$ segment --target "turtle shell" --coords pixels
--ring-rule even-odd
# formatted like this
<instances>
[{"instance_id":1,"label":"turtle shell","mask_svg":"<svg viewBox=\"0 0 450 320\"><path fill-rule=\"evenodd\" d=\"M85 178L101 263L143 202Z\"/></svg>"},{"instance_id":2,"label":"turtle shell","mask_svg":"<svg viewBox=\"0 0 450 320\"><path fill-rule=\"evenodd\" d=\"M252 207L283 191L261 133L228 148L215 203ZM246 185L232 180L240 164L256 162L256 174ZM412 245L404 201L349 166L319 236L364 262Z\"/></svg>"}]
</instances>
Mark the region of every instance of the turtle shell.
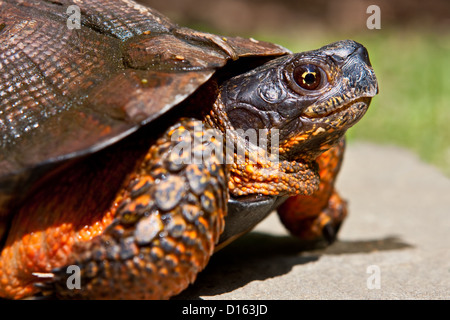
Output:
<instances>
[{"instance_id":1,"label":"turtle shell","mask_svg":"<svg viewBox=\"0 0 450 320\"><path fill-rule=\"evenodd\" d=\"M7 213L9 203L20 194L25 194L28 186L64 161L95 152L129 135L140 127L153 121L189 96L229 61L242 57L275 56L288 53L287 49L274 44L236 37L226 38L179 27L158 12L129 0L102 1L94 0L26 0L22 1L2 0L0 5L0 216Z\"/></svg>"}]
</instances>

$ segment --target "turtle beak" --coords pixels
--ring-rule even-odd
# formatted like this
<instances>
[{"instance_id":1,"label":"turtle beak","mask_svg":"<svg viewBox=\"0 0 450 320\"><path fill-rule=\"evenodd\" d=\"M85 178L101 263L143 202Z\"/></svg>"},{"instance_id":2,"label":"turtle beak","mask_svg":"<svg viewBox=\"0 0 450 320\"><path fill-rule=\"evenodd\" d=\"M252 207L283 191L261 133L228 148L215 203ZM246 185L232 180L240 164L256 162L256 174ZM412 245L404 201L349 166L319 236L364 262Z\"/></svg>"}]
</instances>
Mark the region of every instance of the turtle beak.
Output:
<instances>
[{"instance_id":1,"label":"turtle beak","mask_svg":"<svg viewBox=\"0 0 450 320\"><path fill-rule=\"evenodd\" d=\"M355 44L359 45L355 48L355 51L351 54L357 56L358 58L369 66L372 67L369 57L368 53L365 47L357 43Z\"/></svg>"},{"instance_id":2,"label":"turtle beak","mask_svg":"<svg viewBox=\"0 0 450 320\"><path fill-rule=\"evenodd\" d=\"M350 65L354 65L349 69L353 74L353 83L364 92L361 96L371 97L375 96L379 91L378 83L370 61L368 53L365 47L360 44L355 42L357 46L354 51L347 59Z\"/></svg>"},{"instance_id":3,"label":"turtle beak","mask_svg":"<svg viewBox=\"0 0 450 320\"><path fill-rule=\"evenodd\" d=\"M348 81L348 86L355 89L360 97L372 97L379 93L379 89L378 84L369 56L368 52L362 44L352 40L343 40L327 45L321 49L338 65L340 65L342 72L344 81Z\"/></svg>"}]
</instances>

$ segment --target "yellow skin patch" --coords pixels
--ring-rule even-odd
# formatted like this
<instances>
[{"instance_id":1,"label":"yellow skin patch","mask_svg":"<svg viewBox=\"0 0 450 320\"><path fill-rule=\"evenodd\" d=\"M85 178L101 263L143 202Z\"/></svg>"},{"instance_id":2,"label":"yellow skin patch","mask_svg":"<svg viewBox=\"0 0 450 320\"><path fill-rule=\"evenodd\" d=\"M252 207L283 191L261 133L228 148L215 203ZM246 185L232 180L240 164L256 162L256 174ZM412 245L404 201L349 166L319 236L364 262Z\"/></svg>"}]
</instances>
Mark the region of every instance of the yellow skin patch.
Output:
<instances>
[{"instance_id":1,"label":"yellow skin patch","mask_svg":"<svg viewBox=\"0 0 450 320\"><path fill-rule=\"evenodd\" d=\"M259 163L251 163L235 164L231 165L230 172L229 188L231 194L238 196L253 194L274 195L278 195L287 194L291 195L302 194L311 194L318 188L318 178L308 165L298 163L298 162L282 161L276 165L270 165Z\"/></svg>"},{"instance_id":2,"label":"yellow skin patch","mask_svg":"<svg viewBox=\"0 0 450 320\"><path fill-rule=\"evenodd\" d=\"M330 134L336 131L332 128L328 128L327 130L322 127L313 126L311 130L305 131L298 135L292 137L284 141L280 142L279 150L279 154L282 155L287 153L297 146L304 142L309 140L313 137L318 136L322 134ZM317 145L317 152L328 150L331 146L329 144ZM311 159L306 155L301 155L306 159Z\"/></svg>"}]
</instances>

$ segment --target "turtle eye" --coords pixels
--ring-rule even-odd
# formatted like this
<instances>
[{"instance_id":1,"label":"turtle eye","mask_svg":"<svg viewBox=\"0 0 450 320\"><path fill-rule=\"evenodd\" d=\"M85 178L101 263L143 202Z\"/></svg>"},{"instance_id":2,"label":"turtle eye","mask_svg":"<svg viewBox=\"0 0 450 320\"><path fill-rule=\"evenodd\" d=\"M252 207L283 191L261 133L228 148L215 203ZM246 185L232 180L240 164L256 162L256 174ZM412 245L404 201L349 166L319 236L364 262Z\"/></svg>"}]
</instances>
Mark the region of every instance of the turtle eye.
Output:
<instances>
[{"instance_id":1,"label":"turtle eye","mask_svg":"<svg viewBox=\"0 0 450 320\"><path fill-rule=\"evenodd\" d=\"M322 69L315 65L311 64L305 64L296 67L293 72L293 77L296 83L302 88L308 90L315 90L319 88L322 83L322 74L325 72Z\"/></svg>"}]
</instances>

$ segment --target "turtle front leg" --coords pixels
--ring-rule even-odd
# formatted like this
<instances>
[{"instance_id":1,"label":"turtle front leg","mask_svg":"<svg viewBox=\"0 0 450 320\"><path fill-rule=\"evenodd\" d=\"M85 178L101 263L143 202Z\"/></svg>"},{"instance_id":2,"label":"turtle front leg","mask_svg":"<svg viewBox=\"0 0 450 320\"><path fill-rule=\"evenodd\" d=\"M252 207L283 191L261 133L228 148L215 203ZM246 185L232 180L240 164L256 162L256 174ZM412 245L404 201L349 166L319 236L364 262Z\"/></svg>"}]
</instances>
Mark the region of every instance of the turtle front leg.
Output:
<instances>
[{"instance_id":1,"label":"turtle front leg","mask_svg":"<svg viewBox=\"0 0 450 320\"><path fill-rule=\"evenodd\" d=\"M126 181L111 209L114 213L114 219L103 234L87 242L75 243L72 254L73 264L81 269L81 285L79 290L69 290L67 284L67 265L52 271L53 279L42 284L44 291L52 292L59 297L81 298L134 299L167 299L179 293L195 280L197 273L205 267L224 228L224 219L228 197L226 186L226 168L214 154L194 163L194 158L203 152L205 144L200 141L204 132L202 122L186 119L169 129L151 148ZM177 148L178 143L184 139L199 139L198 143L186 143L184 148ZM219 144L215 150L221 150Z\"/></svg>"},{"instance_id":2,"label":"turtle front leg","mask_svg":"<svg viewBox=\"0 0 450 320\"><path fill-rule=\"evenodd\" d=\"M340 168L345 147L345 140L341 139L334 147L325 152L316 159L319 166L320 183L319 188L313 195L301 195L291 197L278 208L278 213L282 222L291 233L303 240L312 244L325 240L330 244L335 241L339 229L343 221L347 215L347 203L339 196L334 187L335 181Z\"/></svg>"}]
</instances>

